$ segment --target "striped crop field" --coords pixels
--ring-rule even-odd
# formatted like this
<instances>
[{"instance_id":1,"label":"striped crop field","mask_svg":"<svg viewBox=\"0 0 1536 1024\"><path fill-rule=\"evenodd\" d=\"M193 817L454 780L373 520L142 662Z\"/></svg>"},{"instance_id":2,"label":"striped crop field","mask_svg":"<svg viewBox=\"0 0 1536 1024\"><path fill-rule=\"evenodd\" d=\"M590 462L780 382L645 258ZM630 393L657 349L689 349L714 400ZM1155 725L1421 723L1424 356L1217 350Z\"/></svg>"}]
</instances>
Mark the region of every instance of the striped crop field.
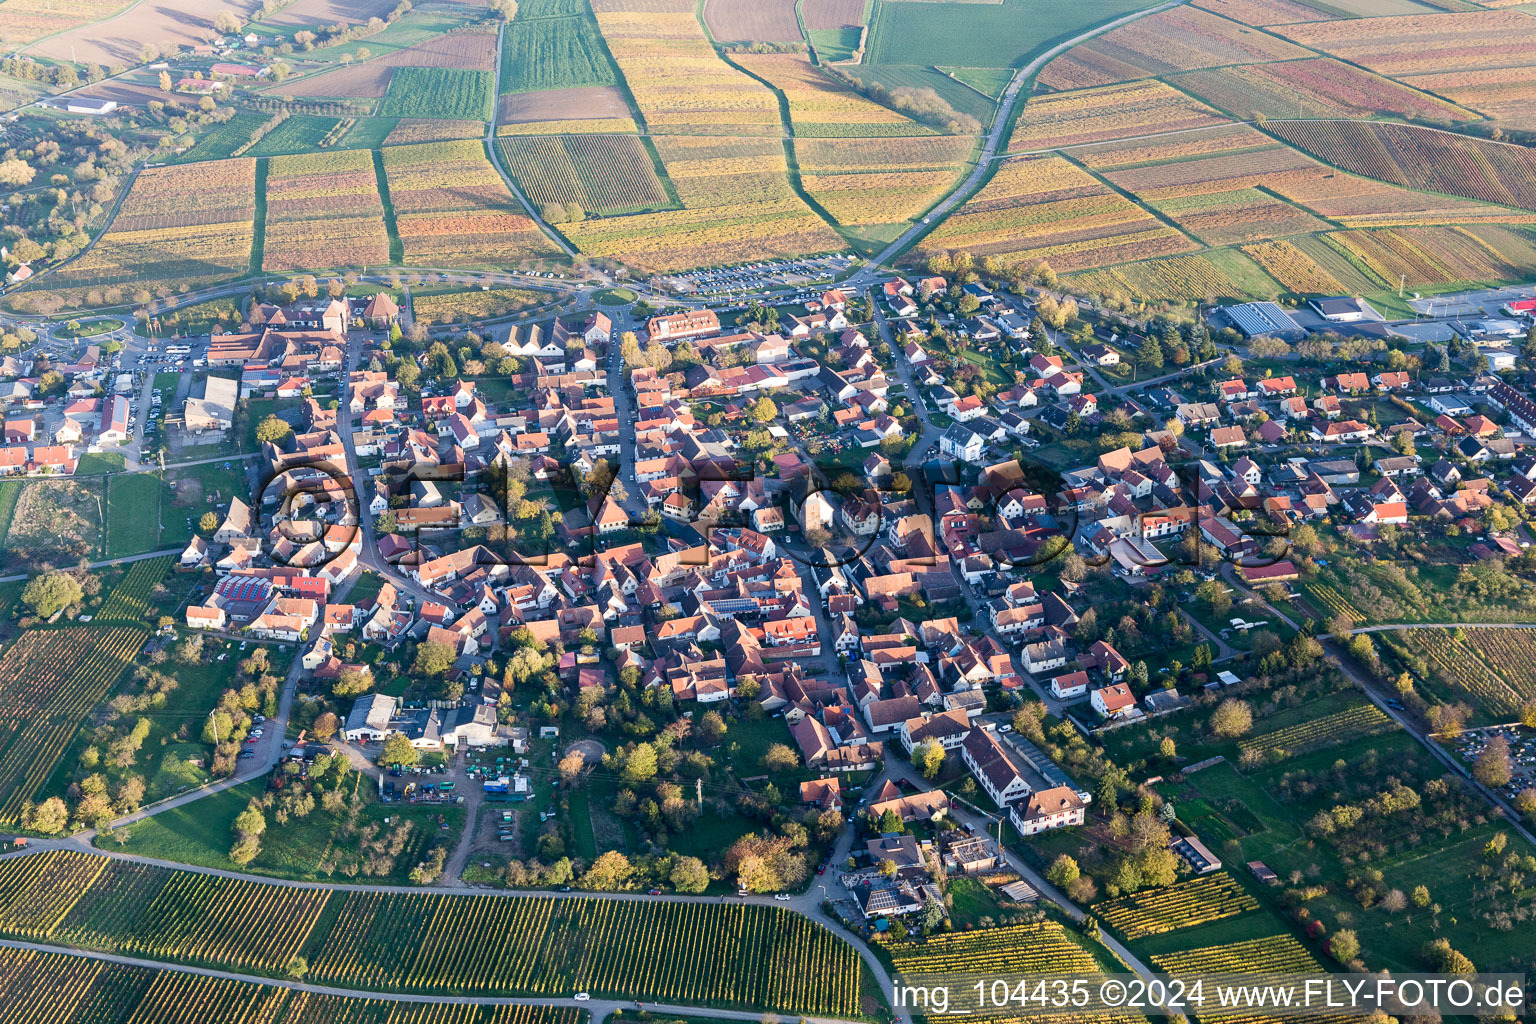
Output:
<instances>
[{"instance_id":1,"label":"striped crop field","mask_svg":"<svg viewBox=\"0 0 1536 1024\"><path fill-rule=\"evenodd\" d=\"M642 141L635 135L586 135L557 137L543 136L505 138L497 141L506 165L535 206L576 204L584 212L612 214L667 206L668 198Z\"/></svg>"}]
</instances>

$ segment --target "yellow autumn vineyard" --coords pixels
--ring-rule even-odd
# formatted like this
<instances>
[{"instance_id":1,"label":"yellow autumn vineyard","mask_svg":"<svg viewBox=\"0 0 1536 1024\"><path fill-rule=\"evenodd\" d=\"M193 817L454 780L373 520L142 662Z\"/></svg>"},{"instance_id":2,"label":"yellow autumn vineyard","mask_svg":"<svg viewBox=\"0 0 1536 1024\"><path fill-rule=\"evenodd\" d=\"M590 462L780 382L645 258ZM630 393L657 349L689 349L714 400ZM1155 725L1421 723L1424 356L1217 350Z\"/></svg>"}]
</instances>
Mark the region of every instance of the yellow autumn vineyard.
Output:
<instances>
[{"instance_id":1,"label":"yellow autumn vineyard","mask_svg":"<svg viewBox=\"0 0 1536 1024\"><path fill-rule=\"evenodd\" d=\"M597 995L848 1018L858 1015L865 981L864 963L850 944L824 927L781 907L720 903L473 895L426 892L388 893L330 890L203 874L56 850L0 861L0 935L265 975L282 974L301 954L309 958L308 978L319 983L389 992L567 996L585 989Z\"/></svg>"}]
</instances>

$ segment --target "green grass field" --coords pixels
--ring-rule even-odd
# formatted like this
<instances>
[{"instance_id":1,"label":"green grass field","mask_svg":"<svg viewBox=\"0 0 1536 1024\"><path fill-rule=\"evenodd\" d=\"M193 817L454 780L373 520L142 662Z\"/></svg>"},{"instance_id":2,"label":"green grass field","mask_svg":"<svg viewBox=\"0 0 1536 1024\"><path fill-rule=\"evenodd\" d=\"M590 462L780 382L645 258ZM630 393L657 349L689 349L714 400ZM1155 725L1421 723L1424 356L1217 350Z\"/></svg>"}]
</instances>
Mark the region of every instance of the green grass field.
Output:
<instances>
[{"instance_id":1,"label":"green grass field","mask_svg":"<svg viewBox=\"0 0 1536 1024\"><path fill-rule=\"evenodd\" d=\"M320 867L329 848L342 841L335 834L340 819L318 807L305 818L292 818L285 826L270 821L259 856L243 869L228 858L233 821L251 799L266 791L266 777L246 782L188 805L151 817L131 827L123 850L183 863L299 880L324 880L334 876ZM420 845L442 832L436 818L444 814L450 827L446 831L456 836L464 815L463 809L453 805L381 804L375 783L359 774L348 779L348 800L354 790L363 799L359 825L382 824L384 818L413 822ZM414 856L401 855L391 874L376 878L382 883L404 883L416 860Z\"/></svg>"},{"instance_id":2,"label":"green grass field","mask_svg":"<svg viewBox=\"0 0 1536 1024\"><path fill-rule=\"evenodd\" d=\"M520 8L519 16L504 32L500 90L502 94L566 88L616 85L616 71L605 49L595 19L589 14L559 17L526 18Z\"/></svg>"},{"instance_id":3,"label":"green grass field","mask_svg":"<svg viewBox=\"0 0 1536 1024\"><path fill-rule=\"evenodd\" d=\"M126 463L125 456L117 452L87 452L80 456L76 470L76 476L90 475L100 475L124 470Z\"/></svg>"},{"instance_id":4,"label":"green grass field","mask_svg":"<svg viewBox=\"0 0 1536 1024\"><path fill-rule=\"evenodd\" d=\"M809 35L810 43L814 48L819 59L825 62L837 62L851 59L857 47L862 31L854 26L835 29L810 30Z\"/></svg>"},{"instance_id":5,"label":"green grass field","mask_svg":"<svg viewBox=\"0 0 1536 1024\"><path fill-rule=\"evenodd\" d=\"M302 153L317 149L327 133L339 123L340 118L306 115L299 115L289 117L261 139L245 155L258 157Z\"/></svg>"},{"instance_id":6,"label":"green grass field","mask_svg":"<svg viewBox=\"0 0 1536 1024\"><path fill-rule=\"evenodd\" d=\"M890 64L852 66L847 68L848 73L866 83L876 82L890 89L904 88L931 89L959 113L970 115L985 124L991 119L995 103L971 88L927 66L890 63ZM902 5L948 10L953 6L980 6L976 5L953 5L920 2Z\"/></svg>"},{"instance_id":7,"label":"green grass field","mask_svg":"<svg viewBox=\"0 0 1536 1024\"><path fill-rule=\"evenodd\" d=\"M972 88L995 100L1000 97L1002 92L1012 77L1010 69L954 67L940 69Z\"/></svg>"},{"instance_id":8,"label":"green grass field","mask_svg":"<svg viewBox=\"0 0 1536 1024\"><path fill-rule=\"evenodd\" d=\"M402 67L394 70L388 90L380 106L380 114L391 117L430 118L454 120L488 120L492 115L493 89L491 72L461 69Z\"/></svg>"},{"instance_id":9,"label":"green grass field","mask_svg":"<svg viewBox=\"0 0 1536 1024\"><path fill-rule=\"evenodd\" d=\"M106 557L115 558L155 550L159 544L162 483L154 473L124 473L109 478L106 535Z\"/></svg>"},{"instance_id":10,"label":"green grass field","mask_svg":"<svg viewBox=\"0 0 1536 1024\"><path fill-rule=\"evenodd\" d=\"M876 0L865 62L872 64L907 64L914 58L913 40L921 40L922 60L944 67L1001 68L1018 66L1053 41L1070 36L1090 26L1147 5L1141 0L1091 0L1044 9L1025 0L1006 0L1000 4L911 2L907 0Z\"/></svg>"},{"instance_id":11,"label":"green grass field","mask_svg":"<svg viewBox=\"0 0 1536 1024\"><path fill-rule=\"evenodd\" d=\"M337 144L337 148L358 149L376 149L382 146L385 140L398 124L400 118L392 117L368 117L358 119L354 125L345 132Z\"/></svg>"},{"instance_id":12,"label":"green grass field","mask_svg":"<svg viewBox=\"0 0 1536 1024\"><path fill-rule=\"evenodd\" d=\"M268 119L268 115L259 112L241 110L228 121L212 129L183 154L175 159L177 163L229 158L234 151L249 141L254 132Z\"/></svg>"},{"instance_id":13,"label":"green grass field","mask_svg":"<svg viewBox=\"0 0 1536 1024\"><path fill-rule=\"evenodd\" d=\"M344 54L352 54L354 59L359 59L359 50L367 50L367 56L377 56L429 41L466 23L465 15L412 11L377 34L348 43L314 50L304 55L305 60L340 62Z\"/></svg>"}]
</instances>

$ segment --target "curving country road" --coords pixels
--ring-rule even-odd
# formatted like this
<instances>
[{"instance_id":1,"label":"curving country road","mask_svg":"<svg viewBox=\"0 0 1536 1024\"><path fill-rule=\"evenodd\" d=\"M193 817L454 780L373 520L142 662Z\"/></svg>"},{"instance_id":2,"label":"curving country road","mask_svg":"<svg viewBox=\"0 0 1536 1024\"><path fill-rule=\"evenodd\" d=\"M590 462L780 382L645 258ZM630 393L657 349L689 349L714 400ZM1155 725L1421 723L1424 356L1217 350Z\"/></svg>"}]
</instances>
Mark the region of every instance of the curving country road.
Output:
<instances>
[{"instance_id":1,"label":"curving country road","mask_svg":"<svg viewBox=\"0 0 1536 1024\"><path fill-rule=\"evenodd\" d=\"M965 179L918 222L910 227L882 251L868 260L865 266L848 279L846 288L862 289L872 284L878 272L929 230L934 222L938 222L964 202L990 172L999 149L1005 142L1012 118L1013 107L1021 90L1045 64L1062 53L1092 38L1144 17L1180 6L1185 0L1171 0L1160 5L1133 12L1092 28L1050 48L1016 71L998 101L997 112L975 165Z\"/></svg>"}]
</instances>

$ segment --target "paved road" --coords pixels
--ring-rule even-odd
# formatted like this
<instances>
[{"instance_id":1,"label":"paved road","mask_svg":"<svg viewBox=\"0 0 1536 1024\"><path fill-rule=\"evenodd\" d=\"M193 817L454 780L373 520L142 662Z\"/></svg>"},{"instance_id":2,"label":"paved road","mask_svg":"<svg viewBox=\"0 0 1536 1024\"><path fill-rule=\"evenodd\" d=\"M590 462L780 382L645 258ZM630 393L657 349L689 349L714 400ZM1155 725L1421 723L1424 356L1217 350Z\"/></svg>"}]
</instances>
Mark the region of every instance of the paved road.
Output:
<instances>
[{"instance_id":1,"label":"paved road","mask_svg":"<svg viewBox=\"0 0 1536 1024\"><path fill-rule=\"evenodd\" d=\"M991 164L1000 147L1005 144L1013 107L1021 90L1045 64L1067 50L1091 38L1138 19L1179 6L1184 0L1173 1L1135 12L1088 30L1047 50L1015 73L999 99L993 122L975 166L960 185L934 207L926 217L909 228L850 278L847 283L850 288L862 289L872 284L880 268L886 266L963 202L991 171Z\"/></svg>"},{"instance_id":2,"label":"paved road","mask_svg":"<svg viewBox=\"0 0 1536 1024\"><path fill-rule=\"evenodd\" d=\"M1356 671L1339 649L1336 640L1327 637L1324 642L1325 649L1329 650L1341 671L1356 684L1374 704L1422 745L1438 760L1464 780L1465 784L1503 812L1505 823L1531 843L1536 844L1536 834L1524 825L1522 815L1498 793L1476 780L1466 766L1435 742L1412 716L1388 705L1388 697L1381 692L1377 683ZM1358 631L1363 632L1404 628L1429 628L1425 627L1393 627L1390 626Z\"/></svg>"},{"instance_id":3,"label":"paved road","mask_svg":"<svg viewBox=\"0 0 1536 1024\"><path fill-rule=\"evenodd\" d=\"M169 555L178 555L183 551L182 546L170 549L165 549L88 563L86 569L94 569L126 564ZM28 573L23 573L0 577L0 583L16 582L29 579L32 574Z\"/></svg>"},{"instance_id":4,"label":"paved road","mask_svg":"<svg viewBox=\"0 0 1536 1024\"><path fill-rule=\"evenodd\" d=\"M1005 846L999 846L1000 852L1007 864L1040 893L1041 897L1059 908L1061 912L1075 922L1082 922L1087 914L1037 871ZM995 836L999 819L996 815L984 816L973 811L964 804L953 801L950 813L959 822L970 825L977 834L988 833ZM1133 971L1143 976L1150 976L1153 972L1112 935L1101 931L1100 942L1122 960ZM887 764L887 770L893 777L902 778L918 789L926 791L935 788L917 772L910 762L891 759Z\"/></svg>"},{"instance_id":5,"label":"paved road","mask_svg":"<svg viewBox=\"0 0 1536 1024\"><path fill-rule=\"evenodd\" d=\"M362 548L358 560L393 584L400 593L414 597L418 602L439 601L437 596L384 560L378 551L373 519L367 509L373 493L368 485L369 476L360 469L353 442L352 413L350 407L350 374L358 368L363 347L360 337L348 340L338 408L337 432L343 443L346 473L354 488L358 509L359 528L362 534Z\"/></svg>"},{"instance_id":6,"label":"paved road","mask_svg":"<svg viewBox=\"0 0 1536 1024\"><path fill-rule=\"evenodd\" d=\"M0 948L49 952L104 962L208 977L228 979L315 994L383 1000L397 1003L441 1005L571 1007L592 1013L592 1024L598 1024L618 1010L632 1011L641 1008L653 1014L692 1016L706 1015L713 1018L737 1021L761 1022L766 1016L761 1012L692 1007L680 1005L597 999L579 1000L569 997L501 997L446 995L423 995L348 989L246 975L222 970L176 965L124 955L81 950L13 940L0 940ZM800 1016L799 1020L819 1024L854 1024L837 1018Z\"/></svg>"}]
</instances>

